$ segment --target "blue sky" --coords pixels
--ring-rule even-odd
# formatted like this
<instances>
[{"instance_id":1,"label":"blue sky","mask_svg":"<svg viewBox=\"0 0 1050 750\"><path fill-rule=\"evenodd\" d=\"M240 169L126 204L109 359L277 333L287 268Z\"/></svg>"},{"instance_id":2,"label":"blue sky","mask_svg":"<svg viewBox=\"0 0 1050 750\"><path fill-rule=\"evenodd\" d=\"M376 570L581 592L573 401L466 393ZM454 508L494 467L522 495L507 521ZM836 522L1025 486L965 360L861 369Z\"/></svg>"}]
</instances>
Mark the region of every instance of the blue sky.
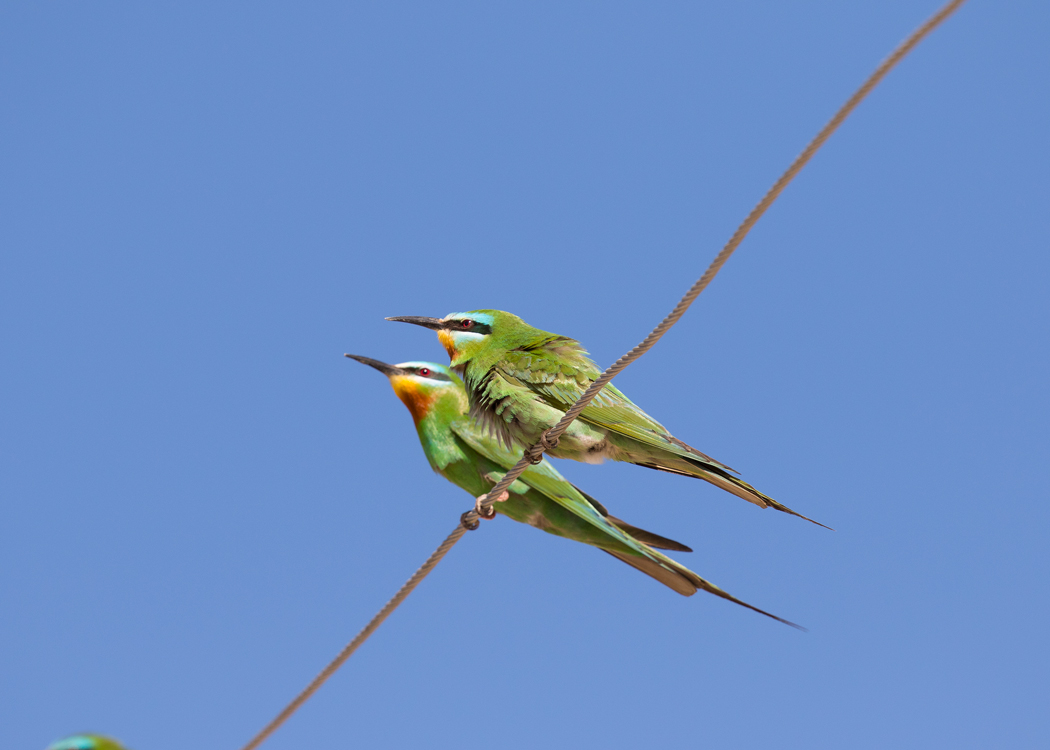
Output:
<instances>
[{"instance_id":1,"label":"blue sky","mask_svg":"<svg viewBox=\"0 0 1050 750\"><path fill-rule=\"evenodd\" d=\"M395 362L445 356L432 335L382 318L497 307L580 341L605 365L642 338L698 275L773 180L887 52L937 7L937 2L349 4L61 2L0 8L0 317L3 333L0 415L0 717L7 747L32 750L73 731L110 732L137 750L240 747L338 651L448 533L472 499L428 470L407 413L378 374L341 357L346 351ZM400 611L266 747L637 747L928 748L1037 747L1050 743L1047 622L1050 275L1050 108L1047 4L970 2L885 81L787 191L679 326L617 383L679 437L738 469L753 485L837 532L747 504L703 483L622 465L558 467L622 518L693 546L681 561L743 599L809 627L803 634L705 594L684 599L606 556L501 519L466 537Z\"/></svg>"}]
</instances>

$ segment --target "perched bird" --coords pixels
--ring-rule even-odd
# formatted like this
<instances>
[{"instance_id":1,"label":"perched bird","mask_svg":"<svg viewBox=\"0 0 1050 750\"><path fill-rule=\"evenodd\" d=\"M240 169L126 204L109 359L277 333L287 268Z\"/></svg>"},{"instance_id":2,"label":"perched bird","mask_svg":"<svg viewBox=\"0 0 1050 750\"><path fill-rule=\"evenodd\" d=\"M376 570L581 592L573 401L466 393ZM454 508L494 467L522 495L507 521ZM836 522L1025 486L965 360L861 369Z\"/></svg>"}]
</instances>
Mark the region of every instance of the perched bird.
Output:
<instances>
[{"instance_id":1,"label":"perched bird","mask_svg":"<svg viewBox=\"0 0 1050 750\"><path fill-rule=\"evenodd\" d=\"M49 746L46 750L126 750L123 746L113 739L95 735L82 734L69 737L58 741Z\"/></svg>"},{"instance_id":2,"label":"perched bird","mask_svg":"<svg viewBox=\"0 0 1050 750\"><path fill-rule=\"evenodd\" d=\"M448 314L442 319L415 316L386 318L434 329L450 357L452 368L462 375L469 395L470 413L508 446L516 442L531 446L558 421L601 372L577 341L530 326L517 316L497 309ZM823 526L787 507L733 475L737 472L678 439L609 383L570 426L550 455L594 464L609 459L705 480L760 507L771 507Z\"/></svg>"},{"instance_id":3,"label":"perched bird","mask_svg":"<svg viewBox=\"0 0 1050 750\"><path fill-rule=\"evenodd\" d=\"M546 460L529 467L521 477L511 484L506 498L493 506L496 512L549 533L598 547L687 597L701 589L793 626L799 627L736 598L653 548L690 552L689 547L638 528L608 514L603 505L571 484ZM502 443L468 414L468 400L462 379L448 367L430 362L410 362L392 365L370 358L348 354L349 358L370 366L387 376L396 394L411 412L423 450L434 471L476 497L490 490L518 460L520 453Z\"/></svg>"}]
</instances>

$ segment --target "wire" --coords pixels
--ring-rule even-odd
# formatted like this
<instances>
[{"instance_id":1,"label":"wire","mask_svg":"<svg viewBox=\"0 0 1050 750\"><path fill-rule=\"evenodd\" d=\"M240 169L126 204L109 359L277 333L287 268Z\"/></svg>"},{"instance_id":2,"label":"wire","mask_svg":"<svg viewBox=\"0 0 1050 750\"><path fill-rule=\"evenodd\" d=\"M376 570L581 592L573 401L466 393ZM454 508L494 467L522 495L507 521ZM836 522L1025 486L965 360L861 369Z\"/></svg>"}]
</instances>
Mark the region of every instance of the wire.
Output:
<instances>
[{"instance_id":1,"label":"wire","mask_svg":"<svg viewBox=\"0 0 1050 750\"><path fill-rule=\"evenodd\" d=\"M241 750L255 750L312 696L372 634L405 599L470 528L476 528L480 510L487 511L501 494L532 464L540 460L544 452L555 447L559 438L603 387L620 372L652 348L683 315L721 269L752 228L786 187L859 104L890 71L930 33L960 7L966 0L951 0L901 43L878 67L805 148L748 215L697 282L690 288L667 317L640 343L610 366L565 413L561 420L544 434L488 493L480 498L475 510L464 513L458 526L380 611L312 682Z\"/></svg>"},{"instance_id":2,"label":"wire","mask_svg":"<svg viewBox=\"0 0 1050 750\"><path fill-rule=\"evenodd\" d=\"M878 67L812 140L751 211L713 261L703 275L687 292L674 308L646 338L607 369L593 382L576 403L571 406L556 425L545 432L539 441L528 449L523 457L478 503L479 509L488 510L502 492L506 491L531 463L537 462L544 452L556 446L559 438L597 395L600 390L620 372L647 352L684 314L717 274L753 227L781 193L834 132L894 66L919 44L927 35L962 5L965 0L951 0L900 44ZM464 518L464 524L476 520L468 514Z\"/></svg>"},{"instance_id":3,"label":"wire","mask_svg":"<svg viewBox=\"0 0 1050 750\"><path fill-rule=\"evenodd\" d=\"M243 750L254 750L274 732L312 696L373 633L431 571L468 530L460 524L372 619L314 679L310 684L243 748Z\"/></svg>"}]
</instances>

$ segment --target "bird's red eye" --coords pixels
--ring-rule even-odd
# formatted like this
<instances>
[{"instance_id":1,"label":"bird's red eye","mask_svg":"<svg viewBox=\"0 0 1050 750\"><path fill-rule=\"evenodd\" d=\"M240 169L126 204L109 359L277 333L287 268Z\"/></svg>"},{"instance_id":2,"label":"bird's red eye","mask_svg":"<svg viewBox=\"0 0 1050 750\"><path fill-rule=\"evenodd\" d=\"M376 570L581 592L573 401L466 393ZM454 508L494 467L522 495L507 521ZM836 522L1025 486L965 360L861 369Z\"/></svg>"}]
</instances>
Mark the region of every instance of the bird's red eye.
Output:
<instances>
[{"instance_id":1,"label":"bird's red eye","mask_svg":"<svg viewBox=\"0 0 1050 750\"><path fill-rule=\"evenodd\" d=\"M422 377L427 377L429 376L431 372L429 368L421 368L419 371L419 375L424 376Z\"/></svg>"},{"instance_id":2,"label":"bird's red eye","mask_svg":"<svg viewBox=\"0 0 1050 750\"><path fill-rule=\"evenodd\" d=\"M461 321L461 328L466 329L472 328L474 325L474 321L469 319Z\"/></svg>"}]
</instances>

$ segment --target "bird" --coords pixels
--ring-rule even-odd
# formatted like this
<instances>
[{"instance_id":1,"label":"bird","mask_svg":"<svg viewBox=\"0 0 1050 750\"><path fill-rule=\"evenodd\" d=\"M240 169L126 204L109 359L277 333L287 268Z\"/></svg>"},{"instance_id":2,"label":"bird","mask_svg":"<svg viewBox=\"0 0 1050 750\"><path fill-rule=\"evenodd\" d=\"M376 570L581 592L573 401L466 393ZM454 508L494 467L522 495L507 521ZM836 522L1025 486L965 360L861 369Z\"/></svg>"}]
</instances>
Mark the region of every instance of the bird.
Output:
<instances>
[{"instance_id":1,"label":"bird","mask_svg":"<svg viewBox=\"0 0 1050 750\"><path fill-rule=\"evenodd\" d=\"M53 743L45 750L126 750L120 743L113 739L97 735L81 734L68 737Z\"/></svg>"},{"instance_id":2,"label":"bird","mask_svg":"<svg viewBox=\"0 0 1050 750\"><path fill-rule=\"evenodd\" d=\"M692 551L688 546L636 527L610 515L602 504L570 483L545 459L528 467L493 506L495 512L549 533L597 547L687 597L700 589L797 628L799 626L738 599L657 550ZM411 413L422 448L433 470L475 497L486 494L517 461L520 454L497 438L469 415L469 403L463 380L450 367L431 362L413 361L394 365L364 356L345 354L349 358L369 366L386 375L394 391Z\"/></svg>"},{"instance_id":3,"label":"bird","mask_svg":"<svg viewBox=\"0 0 1050 750\"><path fill-rule=\"evenodd\" d=\"M578 341L530 326L519 317L508 312L488 309L450 314L443 318L401 316L385 318L434 329L451 360L451 367L463 377L468 393L471 416L486 426L505 445L519 443L530 446L538 442L602 373ZM762 508L770 507L830 529L771 498L736 476L739 472L681 441L612 385L607 384L548 452L553 457L593 463L610 460L627 462L652 469L701 479Z\"/></svg>"}]
</instances>

